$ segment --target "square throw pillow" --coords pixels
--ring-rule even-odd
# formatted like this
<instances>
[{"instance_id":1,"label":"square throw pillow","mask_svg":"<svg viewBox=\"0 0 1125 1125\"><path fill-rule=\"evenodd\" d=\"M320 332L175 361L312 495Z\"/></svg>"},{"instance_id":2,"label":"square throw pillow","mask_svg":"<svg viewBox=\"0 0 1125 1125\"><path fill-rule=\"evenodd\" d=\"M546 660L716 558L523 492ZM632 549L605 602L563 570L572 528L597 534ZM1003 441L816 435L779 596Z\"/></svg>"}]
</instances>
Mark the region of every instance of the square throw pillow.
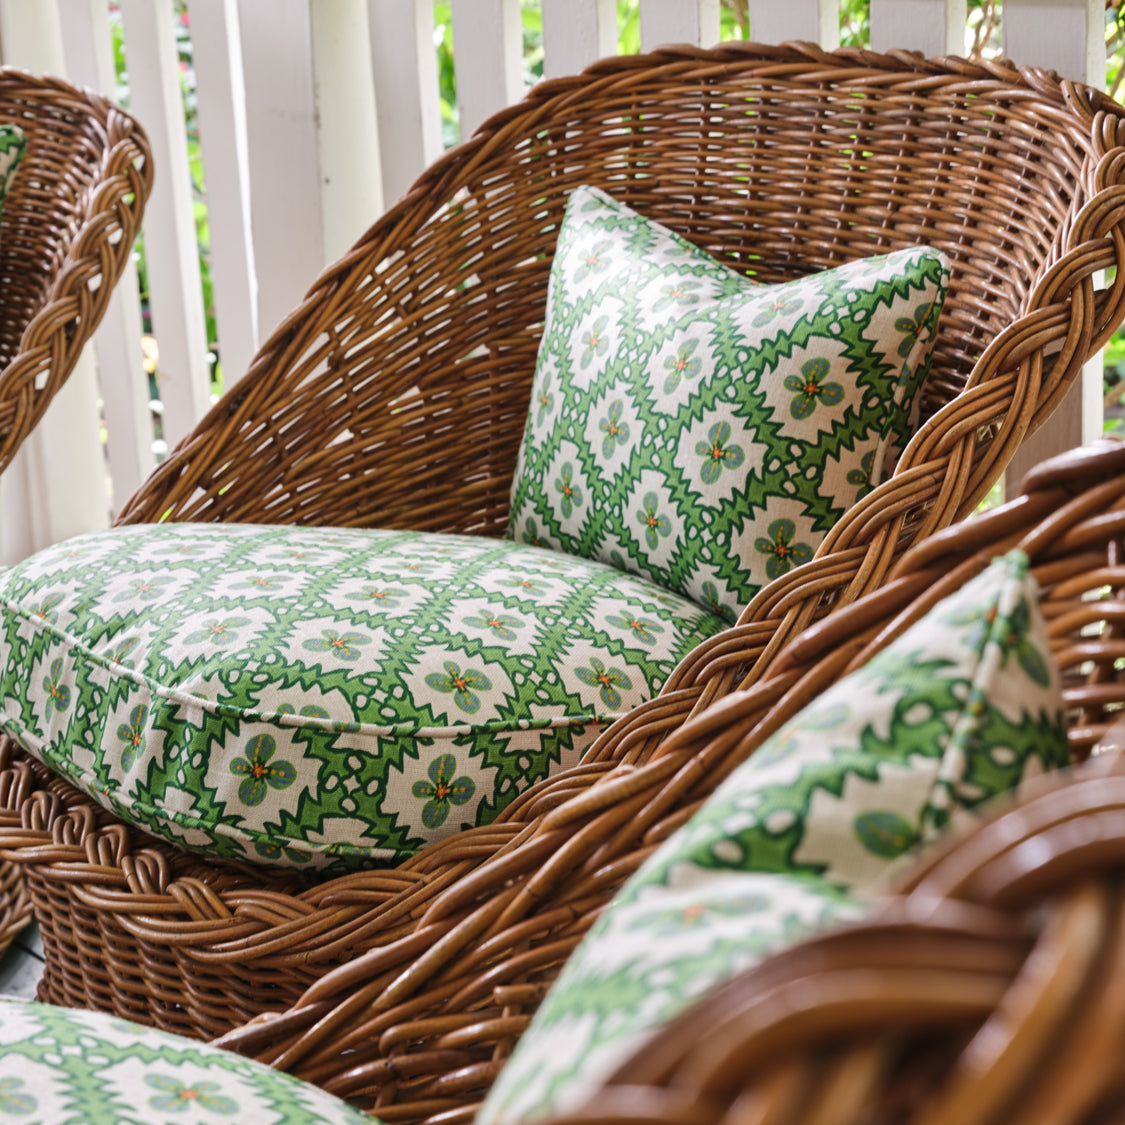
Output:
<instances>
[{"instance_id":1,"label":"square throw pillow","mask_svg":"<svg viewBox=\"0 0 1125 1125\"><path fill-rule=\"evenodd\" d=\"M604 561L654 580L733 619L762 585L808 559L839 517L891 467L916 422L915 397L928 369L949 268L940 252L914 247L780 285L764 286L723 266L682 238L591 187L574 191L560 229L527 424L512 484L509 537Z\"/></svg>"},{"instance_id":2,"label":"square throw pillow","mask_svg":"<svg viewBox=\"0 0 1125 1125\"><path fill-rule=\"evenodd\" d=\"M646 1037L709 990L757 961L818 929L853 919L916 848L934 841L954 817L1069 759L1061 694L1026 557L1017 552L997 561L863 667L831 687L736 770L689 823L665 842L608 907L571 958L504 1069L478 1118L478 1125L505 1125L571 1111L639 1047Z\"/></svg>"},{"instance_id":3,"label":"square throw pillow","mask_svg":"<svg viewBox=\"0 0 1125 1125\"><path fill-rule=\"evenodd\" d=\"M26 153L27 145L27 135L17 126L9 124L0 125L0 205L7 196L11 179Z\"/></svg>"}]
</instances>

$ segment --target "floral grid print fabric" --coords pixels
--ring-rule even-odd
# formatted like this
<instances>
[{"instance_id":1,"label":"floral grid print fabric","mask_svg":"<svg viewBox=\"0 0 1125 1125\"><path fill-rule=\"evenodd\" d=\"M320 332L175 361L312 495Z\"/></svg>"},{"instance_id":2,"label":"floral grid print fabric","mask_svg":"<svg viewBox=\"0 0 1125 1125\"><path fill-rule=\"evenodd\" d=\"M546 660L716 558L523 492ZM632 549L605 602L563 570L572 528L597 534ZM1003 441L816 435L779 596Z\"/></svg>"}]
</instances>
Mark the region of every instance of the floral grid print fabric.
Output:
<instances>
[{"instance_id":1,"label":"floral grid print fabric","mask_svg":"<svg viewBox=\"0 0 1125 1125\"><path fill-rule=\"evenodd\" d=\"M512 485L509 537L600 560L648 577L726 615L730 621L761 586L808 559L839 517L891 467L917 423L916 392L926 376L948 280L948 266L942 254L921 246L779 285L763 286L723 266L679 236L591 188L578 188L570 198L559 234L527 425Z\"/></svg>"},{"instance_id":2,"label":"floral grid print fabric","mask_svg":"<svg viewBox=\"0 0 1125 1125\"><path fill-rule=\"evenodd\" d=\"M48 1125L210 1125L223 1121L249 1125L373 1125L374 1120L317 1088L278 1071L214 1047L118 1019L108 1014L58 1008L43 1004L0 999L0 1120Z\"/></svg>"},{"instance_id":3,"label":"floral grid print fabric","mask_svg":"<svg viewBox=\"0 0 1125 1125\"><path fill-rule=\"evenodd\" d=\"M611 567L504 541L398 532L199 524L119 528L58 544L0 576L0 728L99 802L134 824L201 852L279 865L342 868L407 856L430 841L491 819L531 782L575 761L601 727L655 693L680 659L725 623L692 603Z\"/></svg>"},{"instance_id":4,"label":"floral grid print fabric","mask_svg":"<svg viewBox=\"0 0 1125 1125\"><path fill-rule=\"evenodd\" d=\"M1061 693L1025 555L1007 555L932 611L873 660L829 689L736 769L690 822L666 841L611 903L571 958L501 1074L478 1119L478 1125L518 1122L576 1109L658 1027L723 980L811 932L855 918L915 849L936 839L954 817L1068 759Z\"/></svg>"},{"instance_id":5,"label":"floral grid print fabric","mask_svg":"<svg viewBox=\"0 0 1125 1125\"><path fill-rule=\"evenodd\" d=\"M0 126L0 206L8 192L11 179L20 164L27 150L27 136L18 126L7 124Z\"/></svg>"}]
</instances>

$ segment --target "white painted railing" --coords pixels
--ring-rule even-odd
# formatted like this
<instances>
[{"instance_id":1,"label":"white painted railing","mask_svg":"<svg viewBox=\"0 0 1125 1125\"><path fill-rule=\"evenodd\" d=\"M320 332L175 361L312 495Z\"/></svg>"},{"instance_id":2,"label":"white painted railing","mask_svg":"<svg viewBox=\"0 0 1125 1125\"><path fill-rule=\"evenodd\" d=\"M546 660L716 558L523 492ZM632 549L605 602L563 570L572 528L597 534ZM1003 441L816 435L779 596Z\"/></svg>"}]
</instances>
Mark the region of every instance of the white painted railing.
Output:
<instances>
[{"instance_id":1,"label":"white painted railing","mask_svg":"<svg viewBox=\"0 0 1125 1125\"><path fill-rule=\"evenodd\" d=\"M337 258L439 152L441 131L432 0L190 0L190 20L210 230L215 312L226 386L232 385L268 332L297 301L322 267ZM101 485L107 478L98 432L95 385L100 390L108 439L108 475L118 504L153 466L148 384L142 366L133 276L126 277L90 357L0 487L0 564L60 537L106 524L112 505ZM120 0L133 112L142 120L153 143L158 178L144 226L151 309L159 350L164 434L171 444L187 433L209 404L208 359L173 25L173 0ZM108 0L0 0L0 63L64 76L113 93ZM461 135L524 93L519 0L451 0ZM1068 76L1103 85L1105 68L1102 0L1003 0L1004 51L1018 62L1050 66ZM616 0L541 0L545 74L568 74L617 49ZM967 0L871 0L872 47L909 47L931 54L964 53ZM839 0L749 0L750 35L764 42L814 38L827 48L838 44ZM642 48L669 42L713 43L720 37L720 0L639 0ZM1073 403L1069 422L1051 427L1057 448L1082 440L1080 403ZM1100 377L1094 371L1087 401L1101 403Z\"/></svg>"}]
</instances>

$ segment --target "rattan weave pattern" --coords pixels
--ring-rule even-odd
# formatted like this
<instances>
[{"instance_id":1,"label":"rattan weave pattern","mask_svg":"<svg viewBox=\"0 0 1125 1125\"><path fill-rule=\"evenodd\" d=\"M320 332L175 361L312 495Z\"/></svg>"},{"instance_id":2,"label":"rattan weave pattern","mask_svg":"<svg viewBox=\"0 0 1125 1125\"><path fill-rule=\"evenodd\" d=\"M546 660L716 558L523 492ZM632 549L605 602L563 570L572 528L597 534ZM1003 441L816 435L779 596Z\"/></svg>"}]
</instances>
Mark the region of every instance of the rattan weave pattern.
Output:
<instances>
[{"instance_id":1,"label":"rattan weave pattern","mask_svg":"<svg viewBox=\"0 0 1125 1125\"><path fill-rule=\"evenodd\" d=\"M0 248L0 472L4 469L73 369L82 350L104 314L113 289L129 259L152 182L153 166L147 138L135 120L102 96L50 77L40 78L8 67L0 70L0 122L18 124L28 136L28 149L5 200Z\"/></svg>"},{"instance_id":2,"label":"rattan weave pattern","mask_svg":"<svg viewBox=\"0 0 1125 1125\"><path fill-rule=\"evenodd\" d=\"M719 737L729 724L785 712L800 671L775 665L782 645L813 620L881 584L907 543L972 510L1032 423L1039 423L1125 312L1125 270L1107 291L1094 293L1092 276L1125 254L1125 112L1100 94L1035 71L909 56L734 45L712 51L676 50L600 63L580 77L545 83L436 165L311 291L232 390L128 505L123 518L321 522L499 533L525 412L555 227L570 188L590 181L770 281L922 240L941 246L955 264L924 423L891 480L873 492L840 524L812 563L766 588L732 629L690 655L658 698L612 727L580 766L530 789L492 825L430 847L398 868L314 884L193 861L120 825L24 761L4 775L26 796L9 806L20 828L0 827L0 850L25 867L47 949L45 999L112 1010L194 1035L217 1036L256 1012L290 1007L311 984L302 1007L231 1041L314 1080L370 1094L385 1120L468 1119L561 964L614 890L747 753L748 743Z\"/></svg>"}]
</instances>

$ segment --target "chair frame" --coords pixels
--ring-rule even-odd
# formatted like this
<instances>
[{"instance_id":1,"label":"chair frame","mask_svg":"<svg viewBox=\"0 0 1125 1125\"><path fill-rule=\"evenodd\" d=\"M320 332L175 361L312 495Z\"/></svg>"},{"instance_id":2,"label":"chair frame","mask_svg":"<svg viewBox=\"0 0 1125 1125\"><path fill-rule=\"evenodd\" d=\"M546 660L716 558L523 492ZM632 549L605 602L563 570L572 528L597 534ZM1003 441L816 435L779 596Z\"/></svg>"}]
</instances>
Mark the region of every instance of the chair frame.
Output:
<instances>
[{"instance_id":1,"label":"chair frame","mask_svg":"<svg viewBox=\"0 0 1125 1125\"><path fill-rule=\"evenodd\" d=\"M1121 949L1125 863L1125 644L1120 626L1125 575L1125 445L1108 446L1057 459L1036 471L1019 500L989 518L936 538L902 561L884 594L867 597L787 649L786 666L801 671L802 693L842 674L836 646L847 648L846 669L859 664L996 553L1018 544L1028 553L1043 593L1051 645L1063 673L1072 747L1078 757L1097 747L1097 755L1065 777L1039 778L981 822L926 856L864 920L802 943L733 978L662 1028L582 1105L551 1123L734 1123L747 1103L777 1125L814 1121L830 1125L886 1120L989 1125L1032 1119L1066 1125L1120 1119L1124 1105L1119 1060L1125 1033L1125 963ZM724 736L747 738L749 709Z\"/></svg>"},{"instance_id":2,"label":"chair frame","mask_svg":"<svg viewBox=\"0 0 1125 1125\"><path fill-rule=\"evenodd\" d=\"M267 343L247 373L124 508L122 522L173 519L316 523L500 534L528 397L553 239L568 191L589 181L680 231L718 257L772 282L926 239L950 254L954 277L922 406L926 418L890 478L864 497L829 535L813 561L764 588L733 628L697 648L655 698L610 727L577 766L528 789L491 824L430 846L397 867L325 881L197 860L125 826L13 751L1 778L0 853L25 866L48 956L42 999L105 1009L197 1036L217 1036L265 1011L294 1008L229 1040L318 1082L335 1082L342 1059L363 1066L362 1090L385 1120L468 1119L562 963L615 890L741 759L741 746L701 755L676 732L694 713L692 732L725 728L753 683L763 715L796 681L774 665L782 646L809 624L881 585L905 548L975 509L1027 432L1044 420L1125 313L1125 111L1101 93L1036 70L913 55L736 44L601 61L578 77L548 81L437 163L313 288ZM1096 272L1118 265L1111 288L1095 291ZM722 146L712 142L729 115L737 127ZM745 134L751 104L759 132ZM969 203L988 201L970 222Z\"/></svg>"}]
</instances>

